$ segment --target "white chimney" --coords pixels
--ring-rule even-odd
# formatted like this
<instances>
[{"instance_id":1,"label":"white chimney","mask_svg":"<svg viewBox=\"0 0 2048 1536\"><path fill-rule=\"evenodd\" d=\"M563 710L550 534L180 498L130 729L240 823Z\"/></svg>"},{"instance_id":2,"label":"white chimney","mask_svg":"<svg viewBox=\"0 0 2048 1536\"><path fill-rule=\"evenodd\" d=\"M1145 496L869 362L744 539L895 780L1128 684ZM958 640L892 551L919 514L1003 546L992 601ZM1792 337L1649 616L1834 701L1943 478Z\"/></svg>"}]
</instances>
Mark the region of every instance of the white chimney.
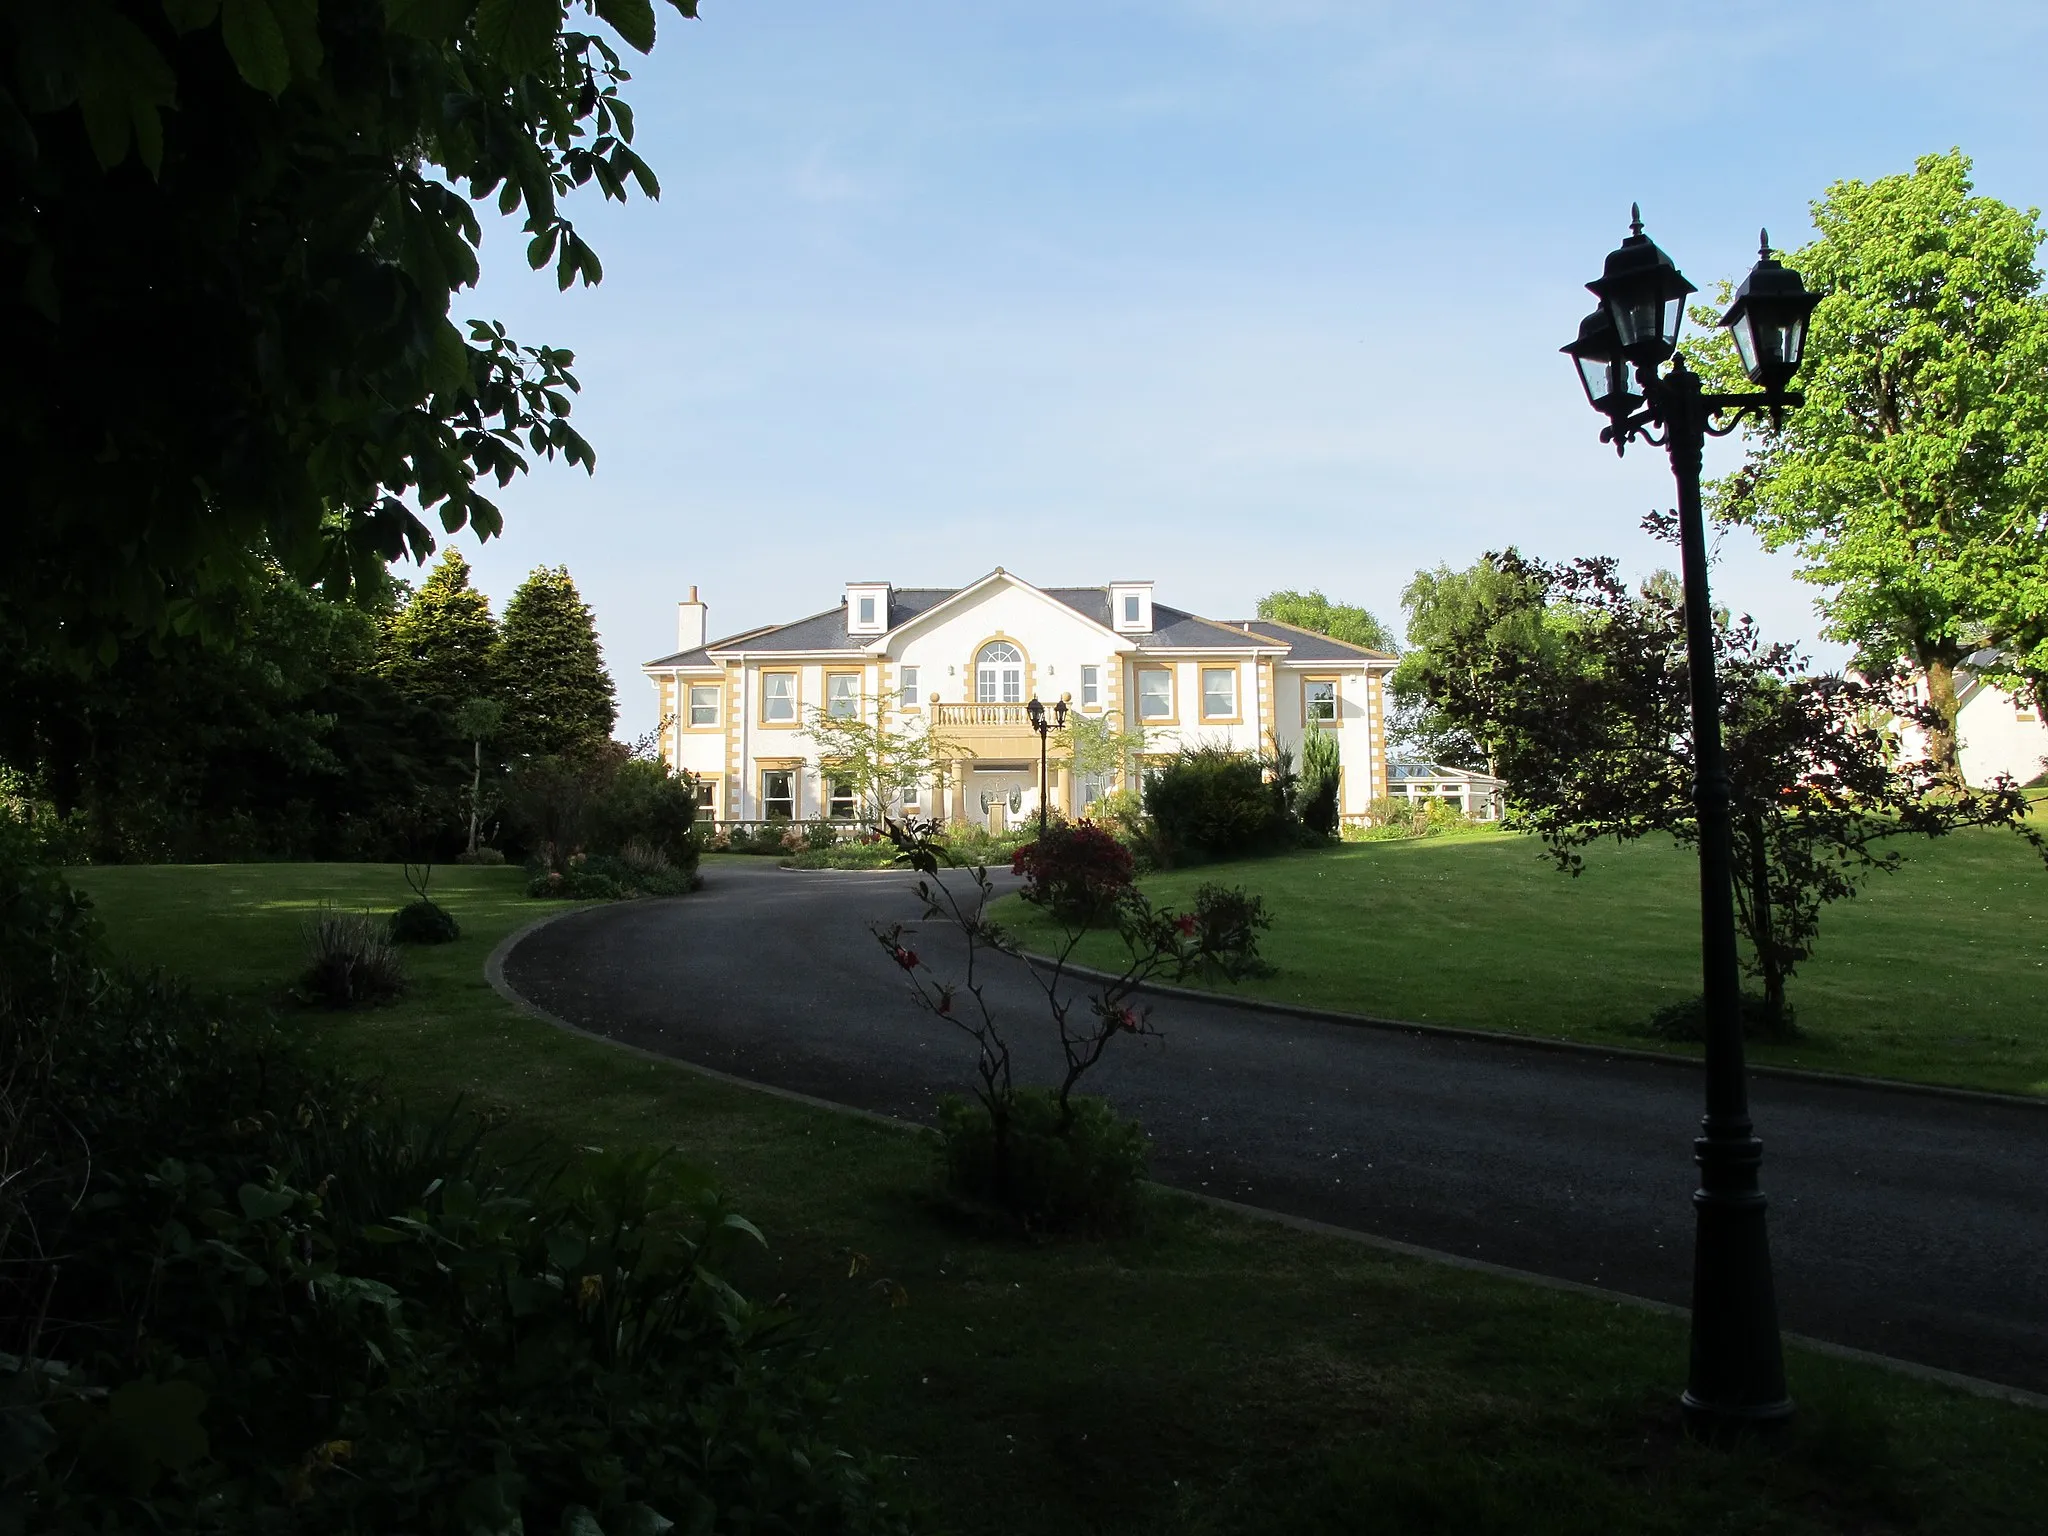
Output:
<instances>
[{"instance_id":1,"label":"white chimney","mask_svg":"<svg viewBox=\"0 0 2048 1536\"><path fill-rule=\"evenodd\" d=\"M678 652L685 652L701 647L706 639L707 607L698 597L698 588L693 585L689 590L688 599L678 604Z\"/></svg>"}]
</instances>

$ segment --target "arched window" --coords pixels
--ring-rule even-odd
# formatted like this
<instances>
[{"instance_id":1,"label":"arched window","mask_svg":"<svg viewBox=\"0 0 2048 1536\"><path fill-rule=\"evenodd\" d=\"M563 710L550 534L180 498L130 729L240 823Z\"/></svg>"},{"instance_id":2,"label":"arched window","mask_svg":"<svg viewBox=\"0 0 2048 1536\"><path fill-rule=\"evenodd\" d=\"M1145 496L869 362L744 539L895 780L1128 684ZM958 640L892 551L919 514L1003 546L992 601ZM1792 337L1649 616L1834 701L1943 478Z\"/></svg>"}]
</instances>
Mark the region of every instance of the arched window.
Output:
<instances>
[{"instance_id":1,"label":"arched window","mask_svg":"<svg viewBox=\"0 0 2048 1536\"><path fill-rule=\"evenodd\" d=\"M979 703L1021 703L1023 699L1023 655L1017 647L1005 641L995 641L983 647L977 658L976 669L977 685L976 698Z\"/></svg>"}]
</instances>

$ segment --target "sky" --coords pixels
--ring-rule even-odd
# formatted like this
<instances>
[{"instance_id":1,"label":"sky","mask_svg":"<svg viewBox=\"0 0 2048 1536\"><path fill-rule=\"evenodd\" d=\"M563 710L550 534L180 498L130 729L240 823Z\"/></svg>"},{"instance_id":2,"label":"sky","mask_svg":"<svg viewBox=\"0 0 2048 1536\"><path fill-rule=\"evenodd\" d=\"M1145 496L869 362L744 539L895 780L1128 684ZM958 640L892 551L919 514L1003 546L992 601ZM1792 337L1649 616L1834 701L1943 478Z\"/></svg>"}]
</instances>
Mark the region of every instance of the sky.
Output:
<instances>
[{"instance_id":1,"label":"sky","mask_svg":"<svg viewBox=\"0 0 2048 1536\"><path fill-rule=\"evenodd\" d=\"M1001 565L1043 586L1151 578L1161 602L1217 618L1247 617L1266 591L1316 588L1401 626L1399 594L1416 571L1511 545L1551 558L1611 553L1636 573L1677 562L1637 525L1673 499L1667 460L1644 447L1617 461L1558 350L1592 302L1584 289L1640 201L1648 231L1702 290L1748 269L1761 225L1789 249L1809 238L1809 205L1833 182L1907 172L1917 156L1958 146L1975 158L1977 189L2027 208L2048 202L2048 6L1951 0L1615 5L1311 0L1044 0L1027 7L976 0L704 0L696 22L663 7L656 49L631 63L638 148L661 177L659 202L604 203L593 189L564 206L605 264L602 284L565 292L525 267L517 222L486 217L483 282L453 312L502 320L521 341L570 347L583 386L572 419L597 450L596 474L545 463L502 493L504 536L458 542L499 607L534 565L566 565L595 611L627 738L657 723L640 663L674 650L675 603L696 585L716 635L833 607L849 579L952 587ZM1719 540L1715 597L1837 665L1793 560L1736 531ZM1710 447L1709 473L1738 461L1730 442Z\"/></svg>"}]
</instances>

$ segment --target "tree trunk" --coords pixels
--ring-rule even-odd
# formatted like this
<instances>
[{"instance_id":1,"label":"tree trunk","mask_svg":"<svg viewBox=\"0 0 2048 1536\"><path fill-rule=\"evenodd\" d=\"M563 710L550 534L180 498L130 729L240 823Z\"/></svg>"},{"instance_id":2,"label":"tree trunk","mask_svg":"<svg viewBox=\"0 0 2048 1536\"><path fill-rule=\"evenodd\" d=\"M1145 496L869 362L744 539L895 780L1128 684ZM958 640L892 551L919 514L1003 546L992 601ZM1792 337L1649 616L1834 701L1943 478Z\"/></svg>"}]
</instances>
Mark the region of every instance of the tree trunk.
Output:
<instances>
[{"instance_id":1,"label":"tree trunk","mask_svg":"<svg viewBox=\"0 0 2048 1536\"><path fill-rule=\"evenodd\" d=\"M1767 1017L1773 1029L1783 1025L1787 977L1777 950L1767 854L1761 817L1749 817L1750 866L1748 880L1751 887L1750 899L1751 937L1763 981Z\"/></svg>"},{"instance_id":2,"label":"tree trunk","mask_svg":"<svg viewBox=\"0 0 2048 1536\"><path fill-rule=\"evenodd\" d=\"M473 858L477 852L478 843L481 764L481 738L473 740L474 766L468 845L468 852Z\"/></svg>"},{"instance_id":3,"label":"tree trunk","mask_svg":"<svg viewBox=\"0 0 2048 1536\"><path fill-rule=\"evenodd\" d=\"M1930 705L1937 719L1928 731L1928 756L1942 777L1960 785L1963 779L1958 757L1957 728L1958 705L1955 680L1955 657L1944 653L1925 659L1924 666Z\"/></svg>"}]
</instances>

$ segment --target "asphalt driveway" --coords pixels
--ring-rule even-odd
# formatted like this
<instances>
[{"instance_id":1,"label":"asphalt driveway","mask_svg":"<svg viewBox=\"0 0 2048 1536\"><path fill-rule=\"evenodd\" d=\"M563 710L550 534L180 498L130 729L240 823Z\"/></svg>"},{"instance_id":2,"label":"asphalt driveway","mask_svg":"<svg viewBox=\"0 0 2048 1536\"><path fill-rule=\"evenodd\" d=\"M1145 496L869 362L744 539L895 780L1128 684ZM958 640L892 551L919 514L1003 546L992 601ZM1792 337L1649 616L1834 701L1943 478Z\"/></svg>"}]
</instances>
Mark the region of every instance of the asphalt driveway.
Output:
<instances>
[{"instance_id":1,"label":"asphalt driveway","mask_svg":"<svg viewBox=\"0 0 2048 1536\"><path fill-rule=\"evenodd\" d=\"M1142 1120L1155 1140L1154 1175L1172 1184L1434 1248L1675 1303L1689 1299L1697 1068L1280 1017L1224 1003L1161 997L1154 1006L1163 1041L1118 1041L1087 1086ZM1759 1079L1753 1084L1783 1321L1798 1332L2045 1392L2048 1388L2048 1107L1962 1101L1860 1086ZM910 1004L903 975L869 934L869 923L915 920L912 876L785 872L763 863L712 869L705 890L689 898L593 908L534 931L506 957L505 978L522 997L584 1029L741 1077L908 1119L930 1120L939 1094L966 1087L973 1061L971 1042ZM1011 1022L1022 1077L1045 1082L1056 1058L1037 985L1018 963L998 962L988 992ZM957 936L935 929L918 946L941 977L959 956Z\"/></svg>"}]
</instances>

